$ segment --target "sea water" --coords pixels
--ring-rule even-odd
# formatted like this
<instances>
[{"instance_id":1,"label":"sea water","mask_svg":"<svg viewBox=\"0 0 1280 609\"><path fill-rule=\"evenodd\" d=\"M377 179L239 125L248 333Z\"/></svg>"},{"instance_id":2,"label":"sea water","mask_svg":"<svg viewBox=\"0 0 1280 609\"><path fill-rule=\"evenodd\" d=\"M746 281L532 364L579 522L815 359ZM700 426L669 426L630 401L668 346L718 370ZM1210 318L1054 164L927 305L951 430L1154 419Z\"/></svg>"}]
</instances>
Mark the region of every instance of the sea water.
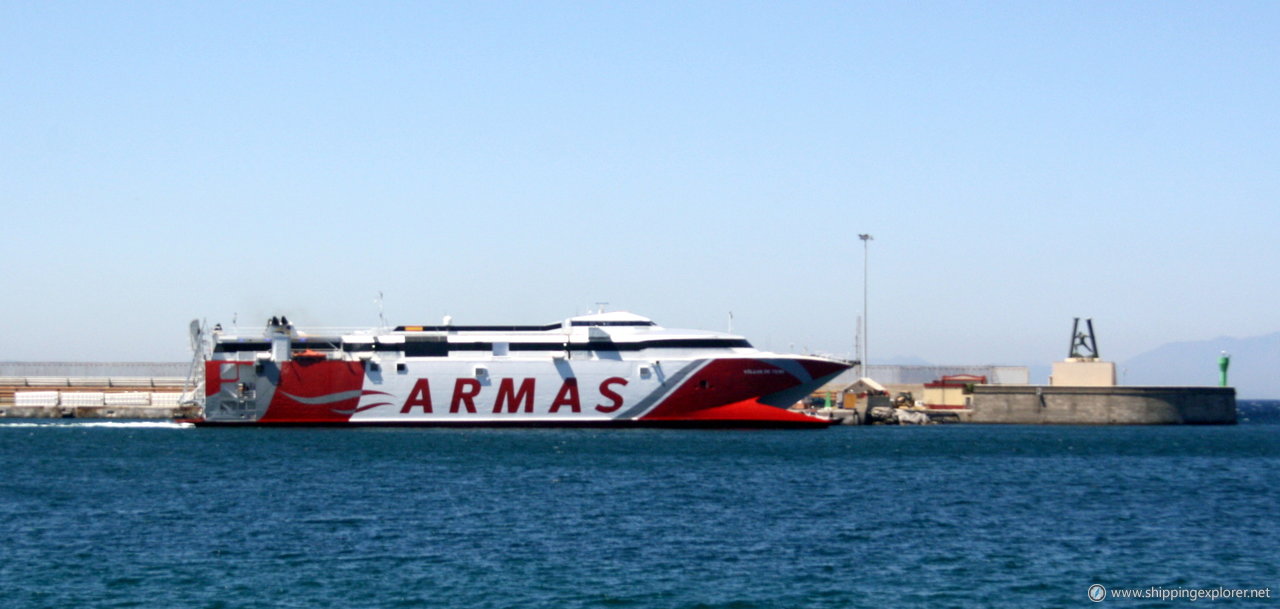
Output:
<instances>
[{"instance_id":1,"label":"sea water","mask_svg":"<svg viewBox=\"0 0 1280 609\"><path fill-rule=\"evenodd\" d=\"M1238 426L1082 427L989 426L847 427L818 431L739 431L472 429L200 429L168 423L0 421L0 607L494 607L669 607L682 608L925 607L1081 607L1094 584L1111 589L1275 589L1269 600L1221 602L1274 607L1280 594L1280 433L1275 404L1254 405ZM1187 599L1104 602L1135 607L1187 606Z\"/></svg>"}]
</instances>

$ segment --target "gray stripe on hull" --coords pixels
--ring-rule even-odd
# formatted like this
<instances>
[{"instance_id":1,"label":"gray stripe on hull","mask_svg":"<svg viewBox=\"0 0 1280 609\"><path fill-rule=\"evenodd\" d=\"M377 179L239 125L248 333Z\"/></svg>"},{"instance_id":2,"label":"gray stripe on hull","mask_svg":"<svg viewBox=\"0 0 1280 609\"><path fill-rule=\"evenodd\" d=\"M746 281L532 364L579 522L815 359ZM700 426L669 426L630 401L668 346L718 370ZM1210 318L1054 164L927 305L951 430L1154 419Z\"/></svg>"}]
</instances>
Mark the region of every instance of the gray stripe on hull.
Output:
<instances>
[{"instance_id":1,"label":"gray stripe on hull","mask_svg":"<svg viewBox=\"0 0 1280 609\"><path fill-rule=\"evenodd\" d=\"M317 405L330 404L362 396L362 390L353 390L309 398L297 396L284 392L281 393L290 399L303 404L310 405Z\"/></svg>"},{"instance_id":2,"label":"gray stripe on hull","mask_svg":"<svg viewBox=\"0 0 1280 609\"><path fill-rule=\"evenodd\" d=\"M707 364L709 360L697 360L684 366L663 383L667 387L665 391L654 391L631 407L616 417L620 419L634 419L648 412L657 403L679 388L686 378Z\"/></svg>"},{"instance_id":3,"label":"gray stripe on hull","mask_svg":"<svg viewBox=\"0 0 1280 609\"><path fill-rule=\"evenodd\" d=\"M812 376L804 366L798 361L794 359L782 358L771 359L762 357L759 361L775 366L789 373L802 383L806 383L812 380Z\"/></svg>"}]
</instances>

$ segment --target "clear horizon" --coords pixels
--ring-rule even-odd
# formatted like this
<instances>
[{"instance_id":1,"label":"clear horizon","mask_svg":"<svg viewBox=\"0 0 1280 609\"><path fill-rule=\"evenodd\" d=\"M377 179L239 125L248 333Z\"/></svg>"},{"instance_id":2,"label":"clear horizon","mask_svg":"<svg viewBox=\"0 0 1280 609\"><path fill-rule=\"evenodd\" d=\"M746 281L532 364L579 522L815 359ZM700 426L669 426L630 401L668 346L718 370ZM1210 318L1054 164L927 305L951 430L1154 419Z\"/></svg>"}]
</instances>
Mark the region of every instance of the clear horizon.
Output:
<instances>
[{"instance_id":1,"label":"clear horizon","mask_svg":"<svg viewBox=\"0 0 1280 609\"><path fill-rule=\"evenodd\" d=\"M152 3L0 4L0 178L7 214L0 256L7 285L0 309L0 361L180 361L187 358L187 321L256 324L277 313L311 326L376 326L380 291L389 323L543 323L582 313L603 301L674 327L725 329L732 310L735 330L765 349L851 354L863 300L863 232L875 235L870 245L869 361L914 357L933 362L1043 365L1064 357L1072 317L1093 317L1104 357L1119 361L1171 342L1268 335L1280 330L1276 317L1280 167L1280 5L1268 2L812 4L651 3L642 5L475 3L469 5Z\"/></svg>"}]
</instances>

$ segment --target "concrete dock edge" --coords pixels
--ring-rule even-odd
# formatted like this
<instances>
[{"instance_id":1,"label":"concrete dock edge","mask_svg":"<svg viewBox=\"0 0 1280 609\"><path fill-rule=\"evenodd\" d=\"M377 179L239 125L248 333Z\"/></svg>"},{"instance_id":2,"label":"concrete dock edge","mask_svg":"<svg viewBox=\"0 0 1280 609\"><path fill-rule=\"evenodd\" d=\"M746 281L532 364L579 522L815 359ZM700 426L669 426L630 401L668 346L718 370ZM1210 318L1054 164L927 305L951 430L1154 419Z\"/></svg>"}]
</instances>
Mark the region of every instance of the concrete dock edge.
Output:
<instances>
[{"instance_id":1,"label":"concrete dock edge","mask_svg":"<svg viewBox=\"0 0 1280 609\"><path fill-rule=\"evenodd\" d=\"M1234 387L1180 387L1124 386L1099 387L978 385L973 388L971 423L1007 424L1056 424L1139 425L1162 424L1236 424L1236 397Z\"/></svg>"}]
</instances>

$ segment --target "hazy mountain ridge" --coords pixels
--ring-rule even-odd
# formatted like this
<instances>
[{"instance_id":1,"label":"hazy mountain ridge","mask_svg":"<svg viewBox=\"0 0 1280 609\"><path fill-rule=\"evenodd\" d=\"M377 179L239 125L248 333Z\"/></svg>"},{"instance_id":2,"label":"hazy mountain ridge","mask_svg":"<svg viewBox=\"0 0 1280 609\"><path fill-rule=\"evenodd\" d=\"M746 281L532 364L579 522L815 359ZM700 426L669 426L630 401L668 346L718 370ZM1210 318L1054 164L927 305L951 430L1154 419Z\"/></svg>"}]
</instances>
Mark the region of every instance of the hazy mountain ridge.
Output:
<instances>
[{"instance_id":1,"label":"hazy mountain ridge","mask_svg":"<svg viewBox=\"0 0 1280 609\"><path fill-rule=\"evenodd\" d=\"M1280 332L1270 334L1247 338L1224 337L1195 341L1184 341L1168 343L1128 359L1117 362L1117 381L1123 385L1192 386L1216 386L1218 382L1218 358L1224 350L1231 355L1228 382L1237 389L1237 397L1241 399L1280 400ZM898 355L876 361L872 364L929 366L934 364L918 357ZM1051 371L1051 363L1028 365L1030 381L1034 384L1048 384Z\"/></svg>"},{"instance_id":2,"label":"hazy mountain ridge","mask_svg":"<svg viewBox=\"0 0 1280 609\"><path fill-rule=\"evenodd\" d=\"M1223 350L1230 354L1229 384L1237 388L1237 397L1245 399L1267 399L1280 398L1280 332L1248 338L1220 337L1206 340L1169 343L1118 363L1118 374L1120 382L1127 385L1157 385L1210 386L1218 384L1218 359Z\"/></svg>"}]
</instances>

